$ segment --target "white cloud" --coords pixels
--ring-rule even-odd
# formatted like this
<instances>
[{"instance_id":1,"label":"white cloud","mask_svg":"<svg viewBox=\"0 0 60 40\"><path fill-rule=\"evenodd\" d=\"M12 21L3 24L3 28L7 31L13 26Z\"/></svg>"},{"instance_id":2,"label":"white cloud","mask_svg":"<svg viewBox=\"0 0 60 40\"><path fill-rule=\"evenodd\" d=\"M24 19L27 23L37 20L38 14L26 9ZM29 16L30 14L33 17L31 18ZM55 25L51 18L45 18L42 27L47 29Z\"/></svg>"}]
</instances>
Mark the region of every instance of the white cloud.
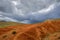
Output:
<instances>
[{"instance_id":1,"label":"white cloud","mask_svg":"<svg viewBox=\"0 0 60 40\"><path fill-rule=\"evenodd\" d=\"M55 5L54 4L50 5L48 8L43 9L37 12L40 13L45 13L50 11L53 10Z\"/></svg>"},{"instance_id":2,"label":"white cloud","mask_svg":"<svg viewBox=\"0 0 60 40\"><path fill-rule=\"evenodd\" d=\"M56 3L52 4L46 8L40 10L36 12L31 13L33 14L33 15L38 13L41 14L46 14L55 8L55 4Z\"/></svg>"},{"instance_id":3,"label":"white cloud","mask_svg":"<svg viewBox=\"0 0 60 40\"><path fill-rule=\"evenodd\" d=\"M16 1L12 1L12 2L14 5L18 5L18 2Z\"/></svg>"},{"instance_id":4,"label":"white cloud","mask_svg":"<svg viewBox=\"0 0 60 40\"><path fill-rule=\"evenodd\" d=\"M10 18L2 16L0 16L0 20L10 21L17 22L19 22L17 20Z\"/></svg>"}]
</instances>

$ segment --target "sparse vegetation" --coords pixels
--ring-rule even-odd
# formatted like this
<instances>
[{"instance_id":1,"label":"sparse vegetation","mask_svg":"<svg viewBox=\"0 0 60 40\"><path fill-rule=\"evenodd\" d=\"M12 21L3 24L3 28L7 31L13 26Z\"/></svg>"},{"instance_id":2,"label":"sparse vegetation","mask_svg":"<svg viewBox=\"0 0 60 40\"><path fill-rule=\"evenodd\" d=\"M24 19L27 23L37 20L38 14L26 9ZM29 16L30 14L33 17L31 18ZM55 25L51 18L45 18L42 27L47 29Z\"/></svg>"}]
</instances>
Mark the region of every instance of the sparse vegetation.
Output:
<instances>
[{"instance_id":1,"label":"sparse vegetation","mask_svg":"<svg viewBox=\"0 0 60 40\"><path fill-rule=\"evenodd\" d=\"M0 28L2 28L10 26L21 25L22 25L22 23L10 22L4 22L0 21Z\"/></svg>"}]
</instances>

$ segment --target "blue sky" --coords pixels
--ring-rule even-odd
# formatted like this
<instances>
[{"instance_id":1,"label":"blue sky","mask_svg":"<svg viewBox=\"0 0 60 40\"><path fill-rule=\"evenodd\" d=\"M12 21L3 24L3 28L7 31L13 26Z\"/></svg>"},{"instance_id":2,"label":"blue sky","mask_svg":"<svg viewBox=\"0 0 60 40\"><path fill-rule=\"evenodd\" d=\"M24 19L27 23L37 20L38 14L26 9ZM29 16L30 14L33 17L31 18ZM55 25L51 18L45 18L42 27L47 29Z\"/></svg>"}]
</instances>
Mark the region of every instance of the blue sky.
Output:
<instances>
[{"instance_id":1,"label":"blue sky","mask_svg":"<svg viewBox=\"0 0 60 40\"><path fill-rule=\"evenodd\" d=\"M41 22L48 19L60 18L60 0L0 0L0 20L11 21L24 23L31 24L29 23L34 23Z\"/></svg>"}]
</instances>

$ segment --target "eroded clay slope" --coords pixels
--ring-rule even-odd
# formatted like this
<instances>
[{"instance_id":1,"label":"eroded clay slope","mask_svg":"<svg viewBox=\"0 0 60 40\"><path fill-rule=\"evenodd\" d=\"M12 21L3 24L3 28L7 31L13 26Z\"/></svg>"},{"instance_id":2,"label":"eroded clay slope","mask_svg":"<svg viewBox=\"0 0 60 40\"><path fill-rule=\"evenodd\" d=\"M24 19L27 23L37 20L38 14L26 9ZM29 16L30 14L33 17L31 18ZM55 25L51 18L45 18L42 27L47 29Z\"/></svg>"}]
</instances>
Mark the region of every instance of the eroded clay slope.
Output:
<instances>
[{"instance_id":1,"label":"eroded clay slope","mask_svg":"<svg viewBox=\"0 0 60 40\"><path fill-rule=\"evenodd\" d=\"M59 31L60 31L60 19L56 20L48 20L41 23L33 24L25 24L21 25L23 24L19 25L16 25L4 28L0 28L0 40L44 40L44 38L45 38L47 34L51 34L56 32Z\"/></svg>"}]
</instances>

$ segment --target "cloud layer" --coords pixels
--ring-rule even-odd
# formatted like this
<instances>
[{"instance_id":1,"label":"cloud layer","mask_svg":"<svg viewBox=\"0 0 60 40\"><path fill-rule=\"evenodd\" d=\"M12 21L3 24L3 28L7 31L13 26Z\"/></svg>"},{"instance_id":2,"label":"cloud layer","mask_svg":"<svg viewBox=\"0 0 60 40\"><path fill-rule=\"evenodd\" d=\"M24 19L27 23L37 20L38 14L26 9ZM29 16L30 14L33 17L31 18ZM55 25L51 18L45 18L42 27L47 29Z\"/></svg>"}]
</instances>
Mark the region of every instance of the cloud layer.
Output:
<instances>
[{"instance_id":1,"label":"cloud layer","mask_svg":"<svg viewBox=\"0 0 60 40\"><path fill-rule=\"evenodd\" d=\"M0 0L0 20L12 21L16 22L27 23L34 23L41 22L48 19L56 18L60 18L60 10L59 12L60 8L60 1L58 0Z\"/></svg>"}]
</instances>

